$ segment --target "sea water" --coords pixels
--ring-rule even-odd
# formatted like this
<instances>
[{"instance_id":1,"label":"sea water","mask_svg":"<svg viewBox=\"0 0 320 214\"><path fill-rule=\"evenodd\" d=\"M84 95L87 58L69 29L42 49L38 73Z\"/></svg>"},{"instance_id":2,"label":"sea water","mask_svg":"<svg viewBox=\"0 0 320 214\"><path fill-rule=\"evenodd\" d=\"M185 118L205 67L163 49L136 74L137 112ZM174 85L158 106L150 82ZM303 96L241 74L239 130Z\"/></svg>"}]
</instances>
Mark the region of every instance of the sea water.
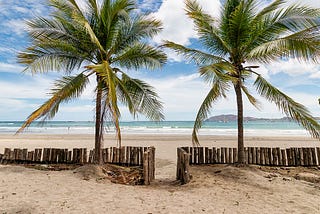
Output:
<instances>
[{"instance_id":1,"label":"sea water","mask_svg":"<svg viewBox=\"0 0 320 214\"><path fill-rule=\"evenodd\" d=\"M194 123L193 121L165 121L161 122L139 121L133 121L129 122L120 122L121 133L126 134L191 134ZM244 122L245 135L250 136L309 136L308 132L298 125L297 123L285 121L274 121L268 120L266 121L254 121ZM25 130L26 133L43 134L94 134L94 121L50 121L43 124L35 123L33 124ZM204 122L202 127L199 132L200 134L207 135L237 135L237 122ZM20 128L24 121L0 121L0 134L13 134ZM105 129L107 133L115 133L114 126L106 124L106 128Z\"/></svg>"}]
</instances>

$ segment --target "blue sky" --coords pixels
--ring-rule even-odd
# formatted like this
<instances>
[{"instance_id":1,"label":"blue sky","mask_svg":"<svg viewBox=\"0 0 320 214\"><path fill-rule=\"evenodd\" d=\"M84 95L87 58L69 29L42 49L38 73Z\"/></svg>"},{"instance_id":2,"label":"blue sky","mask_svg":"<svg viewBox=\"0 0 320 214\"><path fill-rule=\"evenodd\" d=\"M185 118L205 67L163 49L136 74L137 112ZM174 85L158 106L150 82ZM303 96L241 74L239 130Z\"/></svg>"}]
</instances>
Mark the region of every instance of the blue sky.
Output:
<instances>
[{"instance_id":1,"label":"blue sky","mask_svg":"<svg viewBox=\"0 0 320 214\"><path fill-rule=\"evenodd\" d=\"M14 0L8 1L0 0L0 121L11 120L24 120L29 114L43 103L48 98L47 94L55 78L61 75L54 72L40 75L33 75L21 72L25 68L16 62L16 54L28 45L28 38L25 32L25 21L36 15L46 16L49 12L44 0ZM196 67L192 64L188 64L180 57L168 51L170 61L163 69L154 71L130 71L129 75L143 79L155 87L164 104L164 110L167 120L194 120L197 111L202 101L209 89L198 76ZM320 116L320 107L317 100L320 95L320 65L300 63L291 60L275 62L269 65L260 65L259 72L281 90L308 107L314 116ZM139 10L152 12L152 15L161 20L164 25L164 31L153 40L154 44L158 44L163 40L170 40L185 45L196 45L196 34L193 30L192 23L185 15L183 8L183 0L138 0ZM79 100L61 106L55 120L92 120L94 115L94 108L93 95L94 85L90 85ZM279 117L283 116L274 105L261 98L262 108L259 112L246 101L244 114L248 116L265 117ZM236 113L235 95L231 92L226 100L222 100L214 105L211 115ZM199 0L200 4L211 14L217 14L221 4L219 0ZM320 0L306 0L302 3L320 8ZM123 121L129 121L133 119L124 108L121 108ZM144 120L143 116L138 119Z\"/></svg>"}]
</instances>

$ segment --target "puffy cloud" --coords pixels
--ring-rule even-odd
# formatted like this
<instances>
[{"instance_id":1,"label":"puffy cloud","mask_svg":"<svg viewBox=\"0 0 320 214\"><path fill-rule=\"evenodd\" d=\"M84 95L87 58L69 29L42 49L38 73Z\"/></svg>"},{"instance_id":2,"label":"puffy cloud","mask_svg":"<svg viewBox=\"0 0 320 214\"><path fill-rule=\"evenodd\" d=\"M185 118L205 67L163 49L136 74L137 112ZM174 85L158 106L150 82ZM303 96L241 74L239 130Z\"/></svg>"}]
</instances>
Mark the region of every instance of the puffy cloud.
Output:
<instances>
[{"instance_id":1,"label":"puffy cloud","mask_svg":"<svg viewBox=\"0 0 320 214\"><path fill-rule=\"evenodd\" d=\"M186 16L185 11L185 6L183 0L166 0L162 2L162 3L158 11L152 14L154 16L163 22L164 29L160 35L155 38L155 42L159 43L163 40L168 40L184 45L190 44L190 38L197 38L196 33L193 29L193 24L191 20ZM219 13L219 9L221 5L219 0L198 0L198 1L205 11L215 16Z\"/></svg>"},{"instance_id":2,"label":"puffy cloud","mask_svg":"<svg viewBox=\"0 0 320 214\"><path fill-rule=\"evenodd\" d=\"M283 60L272 63L265 65L271 74L276 74L282 72L287 74L291 76L298 76L307 74L310 78L319 78L320 74L320 69L319 65L310 63L302 62L300 62L294 59L290 59L286 60Z\"/></svg>"},{"instance_id":3,"label":"puffy cloud","mask_svg":"<svg viewBox=\"0 0 320 214\"><path fill-rule=\"evenodd\" d=\"M15 73L19 73L23 71L24 69L24 67L19 65L6 63L2 62L0 62L0 73L2 72Z\"/></svg>"}]
</instances>

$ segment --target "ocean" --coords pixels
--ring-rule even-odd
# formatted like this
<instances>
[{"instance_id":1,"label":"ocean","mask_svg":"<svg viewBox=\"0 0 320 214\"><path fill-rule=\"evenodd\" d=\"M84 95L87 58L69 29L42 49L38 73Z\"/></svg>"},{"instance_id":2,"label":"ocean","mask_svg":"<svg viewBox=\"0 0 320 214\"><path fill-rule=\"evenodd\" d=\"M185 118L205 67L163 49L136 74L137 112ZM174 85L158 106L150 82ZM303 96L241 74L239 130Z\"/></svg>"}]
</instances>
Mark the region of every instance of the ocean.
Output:
<instances>
[{"instance_id":1,"label":"ocean","mask_svg":"<svg viewBox=\"0 0 320 214\"><path fill-rule=\"evenodd\" d=\"M122 134L190 134L191 136L193 125L193 121L165 121L161 122L139 121L133 121L131 122L121 122L120 125ZM296 123L292 122L278 121L250 121L244 123L245 135L250 136L309 136L308 132L301 127ZM94 134L94 122L90 121L50 121L40 125L36 123L32 124L29 128L25 130L26 133L43 134ZM237 126L236 122L205 122L199 133L205 135L237 135ZM22 121L0 121L0 134L14 134L24 122ZM107 133L114 133L114 128L111 126L105 129Z\"/></svg>"}]
</instances>

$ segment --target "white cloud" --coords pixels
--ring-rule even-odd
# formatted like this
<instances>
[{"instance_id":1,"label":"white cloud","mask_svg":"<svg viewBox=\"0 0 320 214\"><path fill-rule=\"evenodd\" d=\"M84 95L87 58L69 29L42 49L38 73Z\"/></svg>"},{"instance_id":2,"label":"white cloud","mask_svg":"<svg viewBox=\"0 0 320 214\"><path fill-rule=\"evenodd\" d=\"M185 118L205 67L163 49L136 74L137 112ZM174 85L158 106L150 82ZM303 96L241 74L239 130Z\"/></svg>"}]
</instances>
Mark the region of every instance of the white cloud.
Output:
<instances>
[{"instance_id":1,"label":"white cloud","mask_svg":"<svg viewBox=\"0 0 320 214\"><path fill-rule=\"evenodd\" d=\"M320 8L320 1L318 0L290 0L286 3L290 4L294 4L299 3L297 4L305 5L309 6L316 7Z\"/></svg>"},{"instance_id":2,"label":"white cloud","mask_svg":"<svg viewBox=\"0 0 320 214\"><path fill-rule=\"evenodd\" d=\"M163 22L164 29L155 39L156 43L161 43L162 40L168 40L184 45L188 45L191 38L197 38L196 33L193 29L193 24L191 20L186 16L184 1L182 0L167 0L162 2L162 4L157 12L151 14ZM205 11L208 12L214 16L218 13L220 6L220 0L199 0L198 1Z\"/></svg>"},{"instance_id":3,"label":"white cloud","mask_svg":"<svg viewBox=\"0 0 320 214\"><path fill-rule=\"evenodd\" d=\"M13 32L20 36L23 35L26 31L27 27L24 19L10 19L12 20L8 20L1 25L6 28L8 32Z\"/></svg>"},{"instance_id":4,"label":"white cloud","mask_svg":"<svg viewBox=\"0 0 320 214\"><path fill-rule=\"evenodd\" d=\"M0 63L0 73L2 72L17 73L21 73L24 69L24 67L23 66L15 65L17 64L12 64L1 62Z\"/></svg>"},{"instance_id":5,"label":"white cloud","mask_svg":"<svg viewBox=\"0 0 320 214\"><path fill-rule=\"evenodd\" d=\"M286 60L278 61L265 65L265 66L269 71L272 74L276 74L282 72L294 77L306 74L311 78L319 78L320 74L320 69L319 65L310 63L303 62L299 62L298 60L293 59L290 59Z\"/></svg>"}]
</instances>

